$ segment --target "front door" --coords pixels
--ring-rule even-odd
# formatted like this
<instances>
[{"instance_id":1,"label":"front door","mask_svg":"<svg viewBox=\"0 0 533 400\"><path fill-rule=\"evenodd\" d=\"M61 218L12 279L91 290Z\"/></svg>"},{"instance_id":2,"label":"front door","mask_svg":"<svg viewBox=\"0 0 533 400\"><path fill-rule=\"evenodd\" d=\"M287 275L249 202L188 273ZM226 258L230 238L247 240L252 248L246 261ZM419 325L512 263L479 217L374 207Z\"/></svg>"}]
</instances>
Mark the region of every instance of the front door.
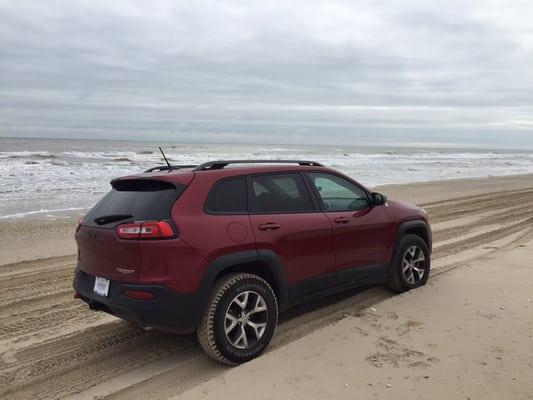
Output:
<instances>
[{"instance_id":1,"label":"front door","mask_svg":"<svg viewBox=\"0 0 533 400\"><path fill-rule=\"evenodd\" d=\"M392 240L392 230L393 226L383 206L372 206L370 197L364 189L341 176L329 173L315 172L308 172L308 177L317 193L325 213L333 225L333 239L335 251L335 268L340 278L345 277L364 277L365 271L371 273L371 268L385 266L388 260L388 250Z\"/></svg>"}]
</instances>

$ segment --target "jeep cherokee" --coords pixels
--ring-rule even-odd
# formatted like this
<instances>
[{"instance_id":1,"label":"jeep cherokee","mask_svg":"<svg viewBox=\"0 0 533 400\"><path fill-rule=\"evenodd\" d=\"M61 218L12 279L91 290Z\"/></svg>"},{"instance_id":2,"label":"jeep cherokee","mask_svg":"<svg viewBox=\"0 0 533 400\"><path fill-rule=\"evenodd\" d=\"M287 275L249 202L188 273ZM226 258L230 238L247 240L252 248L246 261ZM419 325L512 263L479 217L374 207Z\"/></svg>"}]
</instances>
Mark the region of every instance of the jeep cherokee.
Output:
<instances>
[{"instance_id":1,"label":"jeep cherokee","mask_svg":"<svg viewBox=\"0 0 533 400\"><path fill-rule=\"evenodd\" d=\"M74 281L75 296L86 302L91 309L103 311L143 326L176 333L196 333L200 343L208 355L225 364L234 365L250 360L259 355L269 343L276 327L280 311L312 299L362 285L385 284L395 292L402 292L426 284L429 275L432 238L425 212L421 208L386 199L382 194L374 193L345 175L312 161L270 160L211 161L198 166L164 166L152 168L144 173L111 180L112 190L96 204L77 225L75 237L79 251Z\"/></svg>"}]
</instances>

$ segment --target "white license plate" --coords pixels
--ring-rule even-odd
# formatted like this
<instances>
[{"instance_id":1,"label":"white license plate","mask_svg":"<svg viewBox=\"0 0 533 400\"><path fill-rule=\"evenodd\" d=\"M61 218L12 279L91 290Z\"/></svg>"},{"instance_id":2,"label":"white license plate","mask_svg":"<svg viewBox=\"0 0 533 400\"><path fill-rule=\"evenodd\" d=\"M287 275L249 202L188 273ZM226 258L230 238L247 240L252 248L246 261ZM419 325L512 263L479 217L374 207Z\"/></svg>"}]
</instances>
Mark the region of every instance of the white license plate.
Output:
<instances>
[{"instance_id":1,"label":"white license plate","mask_svg":"<svg viewBox=\"0 0 533 400\"><path fill-rule=\"evenodd\" d=\"M93 290L95 294L106 297L108 296L110 281L107 279L101 277L97 277L96 276Z\"/></svg>"}]
</instances>

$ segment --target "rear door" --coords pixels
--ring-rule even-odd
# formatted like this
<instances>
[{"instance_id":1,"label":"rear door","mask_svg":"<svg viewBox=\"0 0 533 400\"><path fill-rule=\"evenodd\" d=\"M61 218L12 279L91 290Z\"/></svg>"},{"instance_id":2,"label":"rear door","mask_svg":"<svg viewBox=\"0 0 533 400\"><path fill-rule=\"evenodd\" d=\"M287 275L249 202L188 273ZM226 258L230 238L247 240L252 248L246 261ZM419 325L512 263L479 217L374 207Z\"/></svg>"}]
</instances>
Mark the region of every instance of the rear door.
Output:
<instances>
[{"instance_id":1,"label":"rear door","mask_svg":"<svg viewBox=\"0 0 533 400\"><path fill-rule=\"evenodd\" d=\"M264 174L249 177L249 195L250 217L258 249L272 250L278 257L283 265L287 276L288 283L291 288L291 297L298 297L330 286L335 283L333 246L331 234L331 225L328 219L314 204L302 174L298 173Z\"/></svg>"},{"instance_id":2,"label":"rear door","mask_svg":"<svg viewBox=\"0 0 533 400\"><path fill-rule=\"evenodd\" d=\"M351 277L358 278L363 272L363 267L380 266L387 263L388 251L392 238L392 224L383 206L372 206L367 192L356 184L338 175L320 172L309 172L307 175L322 205L323 210L333 225L333 239L335 250L335 268L339 275L341 281Z\"/></svg>"},{"instance_id":3,"label":"rear door","mask_svg":"<svg viewBox=\"0 0 533 400\"><path fill-rule=\"evenodd\" d=\"M170 220L172 206L184 189L184 185L148 179L133 179L113 182L113 189L96 204L86 215L75 236L78 248L78 266L82 271L94 276L98 276L113 280L132 283L137 281L141 267L141 258L138 240L122 239L118 237L115 231L116 226L123 223L137 221Z\"/></svg>"}]
</instances>

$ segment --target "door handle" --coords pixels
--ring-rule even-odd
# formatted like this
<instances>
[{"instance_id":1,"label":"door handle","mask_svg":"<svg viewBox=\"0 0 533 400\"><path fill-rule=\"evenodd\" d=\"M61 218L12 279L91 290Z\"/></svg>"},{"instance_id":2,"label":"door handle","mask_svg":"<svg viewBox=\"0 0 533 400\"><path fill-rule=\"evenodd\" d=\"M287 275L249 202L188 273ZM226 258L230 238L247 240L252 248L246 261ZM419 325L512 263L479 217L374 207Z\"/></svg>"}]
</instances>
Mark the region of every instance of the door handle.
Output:
<instances>
[{"instance_id":1,"label":"door handle","mask_svg":"<svg viewBox=\"0 0 533 400\"><path fill-rule=\"evenodd\" d=\"M267 231L280 229L281 225L274 223L266 223L258 226L258 229L262 231Z\"/></svg>"},{"instance_id":2,"label":"door handle","mask_svg":"<svg viewBox=\"0 0 533 400\"><path fill-rule=\"evenodd\" d=\"M349 222L349 219L345 217L337 217L339 218L335 218L333 221L338 224L344 224Z\"/></svg>"}]
</instances>

